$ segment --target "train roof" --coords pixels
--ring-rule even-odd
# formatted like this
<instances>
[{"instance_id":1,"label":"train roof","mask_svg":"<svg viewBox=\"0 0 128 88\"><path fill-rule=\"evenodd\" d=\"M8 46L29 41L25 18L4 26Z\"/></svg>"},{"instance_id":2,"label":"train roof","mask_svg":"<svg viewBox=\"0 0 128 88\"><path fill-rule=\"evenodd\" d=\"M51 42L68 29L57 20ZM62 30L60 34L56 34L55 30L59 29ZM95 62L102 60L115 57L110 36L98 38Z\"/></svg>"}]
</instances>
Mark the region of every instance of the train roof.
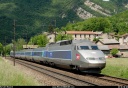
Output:
<instances>
[{"instance_id":1,"label":"train roof","mask_svg":"<svg viewBox=\"0 0 128 88\"><path fill-rule=\"evenodd\" d=\"M84 43L82 42L89 43L93 43L89 40L84 39L82 40L73 40L72 42L73 44L80 43Z\"/></svg>"},{"instance_id":2,"label":"train roof","mask_svg":"<svg viewBox=\"0 0 128 88\"><path fill-rule=\"evenodd\" d=\"M56 43L54 42L47 44L46 47L41 47L33 49L26 49L18 51L15 52L21 52L34 51L40 51L45 50L49 47L59 46L68 45L72 45L70 44L74 45L72 44L76 45L80 45L84 43L84 45L97 45L95 44L89 40L84 39L82 40L67 40L57 41Z\"/></svg>"},{"instance_id":3,"label":"train roof","mask_svg":"<svg viewBox=\"0 0 128 88\"><path fill-rule=\"evenodd\" d=\"M60 40L62 41L58 41L55 43L59 43L69 41L73 41L71 40Z\"/></svg>"},{"instance_id":4,"label":"train roof","mask_svg":"<svg viewBox=\"0 0 128 88\"><path fill-rule=\"evenodd\" d=\"M25 50L15 51L18 52L23 52L32 51L34 49L23 49Z\"/></svg>"},{"instance_id":5,"label":"train roof","mask_svg":"<svg viewBox=\"0 0 128 88\"><path fill-rule=\"evenodd\" d=\"M54 42L47 44L46 48L47 47L56 46L68 45L75 44L84 43L88 44L92 44L95 45L89 40L84 39L82 40L67 40L57 41L56 43Z\"/></svg>"},{"instance_id":6,"label":"train roof","mask_svg":"<svg viewBox=\"0 0 128 88\"><path fill-rule=\"evenodd\" d=\"M35 51L41 51L47 48L45 47L40 47L32 50Z\"/></svg>"}]
</instances>

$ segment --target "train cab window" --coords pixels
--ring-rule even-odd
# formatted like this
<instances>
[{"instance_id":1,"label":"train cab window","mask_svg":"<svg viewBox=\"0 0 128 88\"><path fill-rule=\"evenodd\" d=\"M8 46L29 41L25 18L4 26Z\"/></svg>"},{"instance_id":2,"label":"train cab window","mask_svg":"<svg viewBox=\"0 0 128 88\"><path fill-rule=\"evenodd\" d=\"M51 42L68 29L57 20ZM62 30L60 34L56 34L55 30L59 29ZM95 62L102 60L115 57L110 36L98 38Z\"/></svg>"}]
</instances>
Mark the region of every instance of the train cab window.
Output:
<instances>
[{"instance_id":1,"label":"train cab window","mask_svg":"<svg viewBox=\"0 0 128 88\"><path fill-rule=\"evenodd\" d=\"M89 50L89 47L87 46L80 46L81 50Z\"/></svg>"},{"instance_id":2,"label":"train cab window","mask_svg":"<svg viewBox=\"0 0 128 88\"><path fill-rule=\"evenodd\" d=\"M97 46L91 46L92 50L99 50Z\"/></svg>"},{"instance_id":3,"label":"train cab window","mask_svg":"<svg viewBox=\"0 0 128 88\"><path fill-rule=\"evenodd\" d=\"M63 46L61 45L66 45L66 42L61 42L60 45Z\"/></svg>"},{"instance_id":4,"label":"train cab window","mask_svg":"<svg viewBox=\"0 0 128 88\"><path fill-rule=\"evenodd\" d=\"M68 45L72 43L71 39L70 41L64 41L60 43L60 46L64 45Z\"/></svg>"},{"instance_id":5,"label":"train cab window","mask_svg":"<svg viewBox=\"0 0 128 88\"><path fill-rule=\"evenodd\" d=\"M79 50L79 47L77 45L77 50Z\"/></svg>"},{"instance_id":6,"label":"train cab window","mask_svg":"<svg viewBox=\"0 0 128 88\"><path fill-rule=\"evenodd\" d=\"M25 55L31 56L31 52L25 52Z\"/></svg>"}]
</instances>

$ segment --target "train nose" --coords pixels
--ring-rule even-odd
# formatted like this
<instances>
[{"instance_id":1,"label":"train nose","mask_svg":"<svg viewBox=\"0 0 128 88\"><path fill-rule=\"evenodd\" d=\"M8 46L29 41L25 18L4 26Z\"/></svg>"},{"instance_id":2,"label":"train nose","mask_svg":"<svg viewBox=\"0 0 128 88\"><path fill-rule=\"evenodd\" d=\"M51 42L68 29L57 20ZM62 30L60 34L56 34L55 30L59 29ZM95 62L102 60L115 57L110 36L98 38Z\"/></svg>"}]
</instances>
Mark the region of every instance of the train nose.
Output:
<instances>
[{"instance_id":1,"label":"train nose","mask_svg":"<svg viewBox=\"0 0 128 88\"><path fill-rule=\"evenodd\" d=\"M104 53L102 51L98 50L94 51L96 50L83 50L78 52L80 53L80 54L85 57L105 57Z\"/></svg>"},{"instance_id":2,"label":"train nose","mask_svg":"<svg viewBox=\"0 0 128 88\"><path fill-rule=\"evenodd\" d=\"M89 50L91 51L87 50L89 51L79 51L79 52L84 58L85 59L91 63L104 63L106 61L105 56L103 52L99 50L100 51Z\"/></svg>"}]
</instances>

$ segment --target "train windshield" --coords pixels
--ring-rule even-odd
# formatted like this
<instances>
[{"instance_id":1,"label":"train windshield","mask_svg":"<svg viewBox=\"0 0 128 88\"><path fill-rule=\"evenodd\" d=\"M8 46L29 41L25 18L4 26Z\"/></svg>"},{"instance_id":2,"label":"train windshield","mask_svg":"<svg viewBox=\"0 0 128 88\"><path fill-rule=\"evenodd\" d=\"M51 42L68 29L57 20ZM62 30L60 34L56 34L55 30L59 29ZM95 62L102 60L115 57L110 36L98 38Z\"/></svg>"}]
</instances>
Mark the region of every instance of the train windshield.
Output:
<instances>
[{"instance_id":1,"label":"train windshield","mask_svg":"<svg viewBox=\"0 0 128 88\"><path fill-rule=\"evenodd\" d=\"M97 46L91 46L92 50L99 50Z\"/></svg>"},{"instance_id":2,"label":"train windshield","mask_svg":"<svg viewBox=\"0 0 128 88\"><path fill-rule=\"evenodd\" d=\"M80 49L83 50L89 50L89 47L87 46L80 46Z\"/></svg>"}]
</instances>

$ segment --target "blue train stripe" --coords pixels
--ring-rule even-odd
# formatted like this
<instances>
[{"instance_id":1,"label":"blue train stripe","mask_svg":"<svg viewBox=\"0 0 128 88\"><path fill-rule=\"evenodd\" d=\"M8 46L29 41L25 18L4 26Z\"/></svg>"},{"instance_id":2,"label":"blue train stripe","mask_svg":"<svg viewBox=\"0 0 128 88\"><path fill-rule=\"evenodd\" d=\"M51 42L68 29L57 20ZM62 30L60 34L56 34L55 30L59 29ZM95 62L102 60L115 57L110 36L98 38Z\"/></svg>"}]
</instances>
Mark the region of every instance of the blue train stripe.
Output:
<instances>
[{"instance_id":1,"label":"blue train stripe","mask_svg":"<svg viewBox=\"0 0 128 88\"><path fill-rule=\"evenodd\" d=\"M67 59L71 59L72 55L71 56L71 51L69 51L65 50L65 51L60 50L57 50L53 51L45 51L44 56L45 57L47 57L51 59L54 58Z\"/></svg>"},{"instance_id":2,"label":"blue train stripe","mask_svg":"<svg viewBox=\"0 0 128 88\"><path fill-rule=\"evenodd\" d=\"M46 57L50 59L54 59L55 58L59 59L68 60L66 59L71 60L72 59L72 55L71 50L54 50L52 51L34 51L22 53L20 53L20 55L31 56L37 56L42 57ZM18 56L18 53L17 54Z\"/></svg>"}]
</instances>

